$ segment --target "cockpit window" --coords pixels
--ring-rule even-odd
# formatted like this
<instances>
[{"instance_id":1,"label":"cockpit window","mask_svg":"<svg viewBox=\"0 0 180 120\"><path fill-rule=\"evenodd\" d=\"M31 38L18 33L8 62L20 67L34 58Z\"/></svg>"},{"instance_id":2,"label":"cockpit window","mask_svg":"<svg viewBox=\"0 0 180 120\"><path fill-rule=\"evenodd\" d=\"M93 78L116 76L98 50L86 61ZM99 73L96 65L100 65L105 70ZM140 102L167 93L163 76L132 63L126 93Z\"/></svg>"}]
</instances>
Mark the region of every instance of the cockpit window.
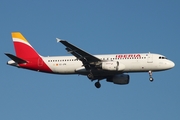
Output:
<instances>
[{"instance_id":1,"label":"cockpit window","mask_svg":"<svg viewBox=\"0 0 180 120\"><path fill-rule=\"evenodd\" d=\"M168 59L166 57L162 56L160 56L159 59Z\"/></svg>"}]
</instances>

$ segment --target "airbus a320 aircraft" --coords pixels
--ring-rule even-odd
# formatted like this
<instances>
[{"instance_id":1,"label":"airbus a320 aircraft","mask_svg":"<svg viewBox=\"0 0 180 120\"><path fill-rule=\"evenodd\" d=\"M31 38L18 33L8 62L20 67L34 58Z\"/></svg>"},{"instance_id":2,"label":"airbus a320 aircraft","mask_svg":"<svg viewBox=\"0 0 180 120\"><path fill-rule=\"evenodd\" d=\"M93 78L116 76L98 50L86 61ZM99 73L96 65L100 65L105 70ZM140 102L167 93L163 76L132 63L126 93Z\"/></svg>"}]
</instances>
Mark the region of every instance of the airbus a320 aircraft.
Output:
<instances>
[{"instance_id":1,"label":"airbus a320 aircraft","mask_svg":"<svg viewBox=\"0 0 180 120\"><path fill-rule=\"evenodd\" d=\"M60 56L44 57L37 53L36 51L30 44L23 36L20 32L12 32L12 37L16 54L16 56L8 53L4 53L12 60L8 60L7 64L12 66L41 72L57 74L75 74L84 75L88 77L91 81L98 80L95 83L96 88L101 88L100 80L106 79L107 82L112 82L112 83L121 85L128 84L130 79L129 75L126 73L137 72L149 72L149 80L153 82L152 72L167 70L172 68L176 65L172 61L168 60L165 56L159 54L145 53L122 54L97 55L93 55L81 49L66 41L57 38L57 42L59 42L66 46L66 50L74 56Z\"/></svg>"}]
</instances>

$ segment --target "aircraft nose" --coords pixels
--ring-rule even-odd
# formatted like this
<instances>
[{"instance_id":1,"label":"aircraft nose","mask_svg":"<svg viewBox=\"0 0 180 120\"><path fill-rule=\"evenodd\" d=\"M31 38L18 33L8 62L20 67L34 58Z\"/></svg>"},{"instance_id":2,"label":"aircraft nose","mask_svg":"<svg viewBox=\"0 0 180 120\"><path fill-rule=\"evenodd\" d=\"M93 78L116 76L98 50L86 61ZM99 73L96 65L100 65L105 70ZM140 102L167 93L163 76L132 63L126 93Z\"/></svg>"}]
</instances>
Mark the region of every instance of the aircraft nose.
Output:
<instances>
[{"instance_id":1,"label":"aircraft nose","mask_svg":"<svg viewBox=\"0 0 180 120\"><path fill-rule=\"evenodd\" d=\"M172 68L176 65L175 64L173 61L169 61L169 64L168 64L170 68Z\"/></svg>"}]
</instances>

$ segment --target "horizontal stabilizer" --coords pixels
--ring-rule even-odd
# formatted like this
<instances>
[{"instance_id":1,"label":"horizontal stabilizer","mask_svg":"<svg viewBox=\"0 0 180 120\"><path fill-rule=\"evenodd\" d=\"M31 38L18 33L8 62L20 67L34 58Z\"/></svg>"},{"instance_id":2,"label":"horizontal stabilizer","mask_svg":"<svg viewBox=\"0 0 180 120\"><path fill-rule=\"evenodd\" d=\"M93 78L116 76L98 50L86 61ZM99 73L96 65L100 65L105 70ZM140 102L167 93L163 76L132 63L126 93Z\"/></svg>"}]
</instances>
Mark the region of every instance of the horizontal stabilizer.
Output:
<instances>
[{"instance_id":1,"label":"horizontal stabilizer","mask_svg":"<svg viewBox=\"0 0 180 120\"><path fill-rule=\"evenodd\" d=\"M7 53L5 53L5 55L12 59L14 61L19 64L23 63L27 63L27 61L20 58L11 54Z\"/></svg>"}]
</instances>

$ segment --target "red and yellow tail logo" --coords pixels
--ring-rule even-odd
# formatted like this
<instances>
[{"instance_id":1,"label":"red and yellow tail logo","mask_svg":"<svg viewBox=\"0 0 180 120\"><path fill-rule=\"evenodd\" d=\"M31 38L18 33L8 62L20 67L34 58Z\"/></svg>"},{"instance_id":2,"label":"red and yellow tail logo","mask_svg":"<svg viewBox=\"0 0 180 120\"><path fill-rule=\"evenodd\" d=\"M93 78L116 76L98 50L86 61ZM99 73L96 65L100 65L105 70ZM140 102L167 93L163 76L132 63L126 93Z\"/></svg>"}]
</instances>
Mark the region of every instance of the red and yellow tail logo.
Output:
<instances>
[{"instance_id":1,"label":"red and yellow tail logo","mask_svg":"<svg viewBox=\"0 0 180 120\"><path fill-rule=\"evenodd\" d=\"M35 50L24 37L20 32L12 32L12 37L13 41L16 54L16 56L17 56L23 59L28 58L34 58L39 57L39 55Z\"/></svg>"}]
</instances>

